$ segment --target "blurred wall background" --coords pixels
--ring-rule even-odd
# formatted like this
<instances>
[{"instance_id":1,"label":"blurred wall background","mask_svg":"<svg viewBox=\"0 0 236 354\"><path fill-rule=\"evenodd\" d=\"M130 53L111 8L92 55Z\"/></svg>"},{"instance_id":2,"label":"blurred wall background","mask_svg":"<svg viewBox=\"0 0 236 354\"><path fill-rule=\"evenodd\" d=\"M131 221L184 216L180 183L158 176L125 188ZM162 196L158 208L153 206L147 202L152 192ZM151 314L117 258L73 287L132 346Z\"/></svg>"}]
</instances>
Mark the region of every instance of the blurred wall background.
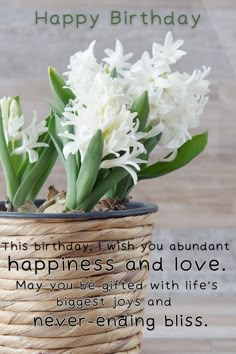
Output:
<instances>
[{"instance_id":1,"label":"blurred wall background","mask_svg":"<svg viewBox=\"0 0 236 354\"><path fill-rule=\"evenodd\" d=\"M20 95L25 116L29 122L34 108L43 119L49 110L43 98L51 96L47 75L47 67L52 64L61 72L65 71L71 55L77 51L86 49L92 40L97 39L96 49L99 58L103 58L103 50L108 47L114 47L116 37L122 41L127 52L134 51L136 59L146 49L150 50L153 41L162 42L168 30L172 30L176 39L180 38L185 40L184 48L188 53L175 68L181 71L191 71L204 65L212 67L210 100L202 118L201 130L209 130L209 144L207 150L187 167L168 176L145 183L140 183L133 194L134 198L157 203L160 208L156 218L155 242L221 242L229 242L231 251L213 255L224 263L227 259L227 272L210 278L206 271L200 278L207 281L217 279L220 285L220 291L216 294L209 294L204 301L204 309L213 327L207 331L205 337L235 338L235 313L231 311L236 308L235 297L236 290L235 277L236 253L235 249L236 223L236 98L235 66L236 60L236 29L235 25L236 5L235 0L196 0L192 1L176 0L157 1L151 0L112 1L104 0L70 0L66 1L40 0L31 1L27 0L1 0L0 25L0 97L4 95L9 96ZM142 9L146 11L153 9L160 14L168 15L172 11L178 14L202 14L197 28L192 29L188 26L146 26L142 25L124 26L110 26L106 20L108 13L113 9L125 10L136 13ZM103 20L92 30L85 26L78 29L70 27L64 29L59 26L34 25L35 9L42 13L46 10L50 13L99 13ZM202 309L203 304L202 297L208 294L196 293L191 295L184 293L184 298L176 297L177 307L182 311L187 300L190 308ZM53 184L59 189L65 189L65 174L59 161L42 193L43 197L49 185ZM163 279L182 279L170 271L163 275ZM5 196L4 183L1 173L1 199ZM201 259L203 255L197 253L190 256ZM170 334L183 337L185 332ZM167 258L173 255L165 251L163 255ZM163 330L160 335L164 337L169 335ZM203 256L210 259L212 252ZM204 336L191 332L191 336ZM152 279L156 279L156 274L152 274ZM184 253L185 258L190 255ZM192 273L193 278L197 275Z\"/></svg>"}]
</instances>

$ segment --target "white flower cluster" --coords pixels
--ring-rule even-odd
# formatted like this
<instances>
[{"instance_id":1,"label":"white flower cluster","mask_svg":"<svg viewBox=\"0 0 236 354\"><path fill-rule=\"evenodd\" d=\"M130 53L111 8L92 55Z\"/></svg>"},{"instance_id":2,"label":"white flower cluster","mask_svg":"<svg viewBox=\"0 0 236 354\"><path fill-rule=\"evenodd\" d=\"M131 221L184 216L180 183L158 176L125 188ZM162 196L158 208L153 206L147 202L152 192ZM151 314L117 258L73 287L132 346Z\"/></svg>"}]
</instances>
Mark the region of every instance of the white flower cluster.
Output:
<instances>
[{"instance_id":1,"label":"white flower cluster","mask_svg":"<svg viewBox=\"0 0 236 354\"><path fill-rule=\"evenodd\" d=\"M65 132L64 136L72 140L65 145L64 150L65 157L80 150L82 161L91 139L97 130L101 129L104 139L104 150L102 168L110 168L114 166L121 166L129 170L136 181L136 174L130 166L132 166L138 171L139 155L145 151L143 143L149 137L162 133L158 146L174 152L191 137L191 129L197 127L199 123L199 118L208 100L207 96L209 83L206 79L211 69L203 67L202 71L196 70L190 75L186 73L171 72L171 65L176 63L186 53L179 49L183 43L182 39L174 42L171 32L167 32L164 45L154 43L152 49L152 57L148 52L144 52L140 60L133 64L129 63L132 53L124 55L122 44L117 39L115 50L106 49L103 64L98 64L94 51L95 40L86 51L77 53L70 58L69 72L65 73L68 77L67 84L71 89L76 97L66 108L64 114L64 124L74 127L74 133ZM150 107L150 112L145 133L138 132L138 126L135 122L136 114L130 112L131 104L146 91L148 92Z\"/></svg>"},{"instance_id":2,"label":"white flower cluster","mask_svg":"<svg viewBox=\"0 0 236 354\"><path fill-rule=\"evenodd\" d=\"M3 97L0 101L5 139L7 144L11 151L11 155L19 155L28 153L30 163L35 163L38 159L38 152L33 149L40 147L48 147L48 145L42 142L38 142L39 136L47 132L46 121L37 122L37 116L35 110L33 113L33 117L31 122L29 126L23 129L24 123L24 116L20 112L19 106L15 99L8 97Z\"/></svg>"},{"instance_id":3,"label":"white flower cluster","mask_svg":"<svg viewBox=\"0 0 236 354\"><path fill-rule=\"evenodd\" d=\"M134 120L136 113L132 113L128 110L124 101L125 98L119 86L117 79L114 79L104 71L101 70L94 74L94 78L90 83L90 87L87 88L87 92L80 96L84 99L77 99L73 102L71 107L68 107L64 113L65 120L63 124L65 126L74 125L74 134L68 133L63 133L63 136L72 140L64 146L64 154L66 158L70 153L74 154L80 151L82 162L86 152L90 141L98 129L102 130L104 142L103 156L104 158L100 168L109 168L117 166L123 166L132 176L136 182L136 174L130 166L139 169L138 163L143 162L137 157L145 151L143 144L139 142L137 130L138 125L135 125Z\"/></svg>"}]
</instances>

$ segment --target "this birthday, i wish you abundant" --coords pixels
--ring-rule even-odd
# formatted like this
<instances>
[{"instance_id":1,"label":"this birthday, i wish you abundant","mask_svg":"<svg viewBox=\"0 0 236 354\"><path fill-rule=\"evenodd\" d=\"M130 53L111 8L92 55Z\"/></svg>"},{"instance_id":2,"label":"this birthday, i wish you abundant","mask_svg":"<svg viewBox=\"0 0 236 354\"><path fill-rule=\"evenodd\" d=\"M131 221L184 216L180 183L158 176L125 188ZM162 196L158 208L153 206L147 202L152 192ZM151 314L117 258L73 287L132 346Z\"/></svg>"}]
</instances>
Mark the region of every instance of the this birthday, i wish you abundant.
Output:
<instances>
[{"instance_id":1,"label":"this birthday, i wish you abundant","mask_svg":"<svg viewBox=\"0 0 236 354\"><path fill-rule=\"evenodd\" d=\"M59 26L63 28L75 28L80 29L86 27L92 29L99 25L101 23L106 23L115 26L130 26L134 25L153 26L172 25L187 26L193 29L197 27L200 21L201 15L199 14L186 14L182 12L168 11L165 13L161 13L153 9L144 10L133 12L126 10L112 10L106 14L78 12L53 13L45 10L36 10L34 15L35 17L35 25Z\"/></svg>"}]
</instances>

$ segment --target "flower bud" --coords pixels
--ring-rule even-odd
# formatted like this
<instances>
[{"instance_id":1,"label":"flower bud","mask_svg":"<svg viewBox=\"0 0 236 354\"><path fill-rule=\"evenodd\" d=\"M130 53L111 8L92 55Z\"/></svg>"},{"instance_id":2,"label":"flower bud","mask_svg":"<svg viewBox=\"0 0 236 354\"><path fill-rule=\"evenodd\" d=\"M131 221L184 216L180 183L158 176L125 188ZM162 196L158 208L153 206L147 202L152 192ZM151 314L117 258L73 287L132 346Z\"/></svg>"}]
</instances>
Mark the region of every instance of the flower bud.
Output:
<instances>
[{"instance_id":1,"label":"flower bud","mask_svg":"<svg viewBox=\"0 0 236 354\"><path fill-rule=\"evenodd\" d=\"M11 103L10 104L10 116L16 117L20 117L21 115L21 110L19 104L16 99L12 99Z\"/></svg>"},{"instance_id":2,"label":"flower bud","mask_svg":"<svg viewBox=\"0 0 236 354\"><path fill-rule=\"evenodd\" d=\"M6 121L8 120L9 116L9 107L11 102L11 98L9 97L2 97L4 98L0 99L0 105L2 113L3 120Z\"/></svg>"}]
</instances>

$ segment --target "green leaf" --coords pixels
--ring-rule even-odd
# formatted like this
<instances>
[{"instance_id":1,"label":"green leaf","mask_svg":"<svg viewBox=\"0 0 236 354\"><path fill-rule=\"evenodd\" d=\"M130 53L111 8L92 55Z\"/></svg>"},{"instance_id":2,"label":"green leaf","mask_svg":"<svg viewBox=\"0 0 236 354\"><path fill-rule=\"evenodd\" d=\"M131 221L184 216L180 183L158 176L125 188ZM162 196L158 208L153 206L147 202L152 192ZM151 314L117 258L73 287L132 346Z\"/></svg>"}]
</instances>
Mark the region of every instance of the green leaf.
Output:
<instances>
[{"instance_id":1,"label":"green leaf","mask_svg":"<svg viewBox=\"0 0 236 354\"><path fill-rule=\"evenodd\" d=\"M154 149L158 143L161 137L162 133L161 133L156 136L150 138L144 141L143 144L146 150L147 151L139 155L139 158L143 160L148 161L145 163L140 164L140 166L146 166L148 162L149 159L149 157L151 153Z\"/></svg>"},{"instance_id":2,"label":"green leaf","mask_svg":"<svg viewBox=\"0 0 236 354\"><path fill-rule=\"evenodd\" d=\"M120 181L115 187L113 190L112 190L108 192L110 193L106 194L108 198L113 199L117 199L121 201L125 199L126 198L131 185L133 185L133 180L131 176L129 175L128 175Z\"/></svg>"},{"instance_id":3,"label":"green leaf","mask_svg":"<svg viewBox=\"0 0 236 354\"><path fill-rule=\"evenodd\" d=\"M69 140L60 136L65 130L61 124L60 118L54 114L53 115L49 124L49 133L52 139L54 145L58 153L66 171L67 179L67 184L66 205L67 209L72 210L76 209L76 181L78 176L79 164L79 157L77 153L77 156L70 154L66 160L63 153L63 149L65 145ZM66 129L71 133L75 132L73 128L74 127L70 126Z\"/></svg>"},{"instance_id":4,"label":"green leaf","mask_svg":"<svg viewBox=\"0 0 236 354\"><path fill-rule=\"evenodd\" d=\"M168 162L158 162L154 164L144 168L138 173L138 179L140 180L153 178L160 177L164 175L168 174L186 165L202 152L205 148L207 144L208 140L208 133L207 132L195 136L190 140L188 141L179 148L176 158L172 161Z\"/></svg>"},{"instance_id":5,"label":"green leaf","mask_svg":"<svg viewBox=\"0 0 236 354\"><path fill-rule=\"evenodd\" d=\"M52 91L57 103L58 103L59 107L67 105L70 99L74 99L75 95L73 93L70 89L66 87L66 83L60 74L51 66L50 66L48 70L50 83Z\"/></svg>"},{"instance_id":6,"label":"green leaf","mask_svg":"<svg viewBox=\"0 0 236 354\"><path fill-rule=\"evenodd\" d=\"M58 157L58 153L56 149L52 146L50 158L48 160L42 171L40 171L38 178L35 182L33 186L29 189L29 192L26 198L27 200L31 200L34 201L51 172L55 164ZM38 141L43 142L49 145L49 146L53 145L53 142L49 132L47 132L39 137ZM51 115L46 118L46 125L49 129L50 124L54 116L52 113ZM30 171L37 162L34 164L30 164L28 161L28 167L25 172L23 178ZM40 157L44 153L45 149L44 147L41 147L37 149L39 156Z\"/></svg>"},{"instance_id":7,"label":"green leaf","mask_svg":"<svg viewBox=\"0 0 236 354\"><path fill-rule=\"evenodd\" d=\"M148 139L144 142L144 146L147 152L146 153L147 156L149 156L156 146L160 140L162 135L162 133L160 133L156 136L152 137Z\"/></svg>"},{"instance_id":8,"label":"green leaf","mask_svg":"<svg viewBox=\"0 0 236 354\"><path fill-rule=\"evenodd\" d=\"M16 174L17 174L17 172L24 160L24 154L17 155L12 153L14 150L22 145L22 140L20 139L16 141L11 141L11 140L8 142L7 147L12 164L13 167Z\"/></svg>"},{"instance_id":9,"label":"green leaf","mask_svg":"<svg viewBox=\"0 0 236 354\"><path fill-rule=\"evenodd\" d=\"M78 168L79 169L80 169L81 163L81 155L79 150L76 155L76 161Z\"/></svg>"},{"instance_id":10,"label":"green leaf","mask_svg":"<svg viewBox=\"0 0 236 354\"><path fill-rule=\"evenodd\" d=\"M64 132L64 128L62 127L60 118L54 114L51 119L49 125L49 133L52 139L54 145L58 153L66 171L67 179L67 184L66 205L67 209L72 210L76 209L76 181L78 176L79 164L79 157L71 154L65 159L63 152L63 148L68 140L58 135ZM73 134L73 127L68 127L68 130Z\"/></svg>"},{"instance_id":11,"label":"green leaf","mask_svg":"<svg viewBox=\"0 0 236 354\"><path fill-rule=\"evenodd\" d=\"M34 184L30 189L28 195L26 196L26 200L36 201L34 200L37 198L38 194L42 188L47 179L51 172L57 160L58 156L57 150L55 148L50 157L50 158L45 166L37 180Z\"/></svg>"},{"instance_id":12,"label":"green leaf","mask_svg":"<svg viewBox=\"0 0 236 354\"><path fill-rule=\"evenodd\" d=\"M131 108L131 112L136 112L137 114L137 118L139 121L139 131L144 131L146 126L147 121L149 114L149 102L148 93L146 90L133 104Z\"/></svg>"},{"instance_id":13,"label":"green leaf","mask_svg":"<svg viewBox=\"0 0 236 354\"><path fill-rule=\"evenodd\" d=\"M60 107L56 107L49 99L45 98L44 99L49 106L52 110L54 112L60 116L61 116L64 110L64 105L62 104L61 103Z\"/></svg>"},{"instance_id":14,"label":"green leaf","mask_svg":"<svg viewBox=\"0 0 236 354\"><path fill-rule=\"evenodd\" d=\"M77 180L77 205L81 204L86 197L90 194L95 184L97 178L101 163L103 154L103 147L104 143L102 134L101 130L98 130L93 137L90 142L87 149Z\"/></svg>"},{"instance_id":15,"label":"green leaf","mask_svg":"<svg viewBox=\"0 0 236 354\"><path fill-rule=\"evenodd\" d=\"M24 177L31 169L33 165L34 164L30 164L29 162L28 153L25 159L22 163L17 172L17 177L19 181L19 185L20 184Z\"/></svg>"},{"instance_id":16,"label":"green leaf","mask_svg":"<svg viewBox=\"0 0 236 354\"><path fill-rule=\"evenodd\" d=\"M11 157L8 150L7 144L5 138L1 108L0 109L0 158L4 174L6 184L7 188L7 195L11 202L13 199L15 194L18 187L18 179L12 163Z\"/></svg>"},{"instance_id":17,"label":"green leaf","mask_svg":"<svg viewBox=\"0 0 236 354\"><path fill-rule=\"evenodd\" d=\"M91 211L93 208L106 193L110 190L120 181L126 176L129 174L124 168L120 167L116 167L105 178L97 184L96 184L94 188L87 198L77 207L78 210Z\"/></svg>"},{"instance_id":18,"label":"green leaf","mask_svg":"<svg viewBox=\"0 0 236 354\"><path fill-rule=\"evenodd\" d=\"M31 169L30 170L23 179L21 184L17 190L14 197L13 201L13 205L15 206L19 206L23 205L30 191L38 182L46 168L47 168L49 162L52 158L53 155L54 157L55 148L53 144L49 140L49 147L44 149L43 153L40 155L38 161L34 163Z\"/></svg>"},{"instance_id":19,"label":"green leaf","mask_svg":"<svg viewBox=\"0 0 236 354\"><path fill-rule=\"evenodd\" d=\"M18 171L22 164L24 160L23 159L23 155L13 155L15 154L11 155L11 158L15 173L17 174ZM18 143L17 145L15 141L15 147L16 149L19 145L20 147L20 141L19 144Z\"/></svg>"},{"instance_id":20,"label":"green leaf","mask_svg":"<svg viewBox=\"0 0 236 354\"><path fill-rule=\"evenodd\" d=\"M62 125L61 127L61 122L59 117L54 114L52 116L48 126L48 131L54 144L57 151L65 168L66 168L66 163L65 158L63 153L63 149L64 145L63 140L59 135L60 134L64 131Z\"/></svg>"}]
</instances>

